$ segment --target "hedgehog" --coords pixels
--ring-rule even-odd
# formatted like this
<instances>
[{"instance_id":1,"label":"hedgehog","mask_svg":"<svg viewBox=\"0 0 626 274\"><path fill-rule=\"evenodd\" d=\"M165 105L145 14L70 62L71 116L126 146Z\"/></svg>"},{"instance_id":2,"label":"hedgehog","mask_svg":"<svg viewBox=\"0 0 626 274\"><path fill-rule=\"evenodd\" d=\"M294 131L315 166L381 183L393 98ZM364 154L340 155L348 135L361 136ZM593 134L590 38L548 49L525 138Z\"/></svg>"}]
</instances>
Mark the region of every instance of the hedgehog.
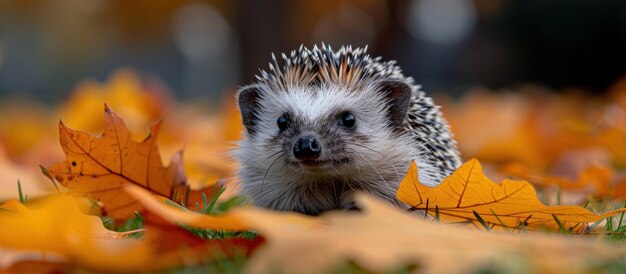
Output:
<instances>
[{"instance_id":1,"label":"hedgehog","mask_svg":"<svg viewBox=\"0 0 626 274\"><path fill-rule=\"evenodd\" d=\"M404 207L395 194L399 184L411 162L415 161L419 171L419 181L426 186L436 186L461 164L461 157L451 131L438 106L416 85L412 77L405 77L395 61L383 61L381 57L370 57L366 48L341 47L337 52L325 44L309 49L301 45L289 55L282 53L282 63L278 62L274 53L268 70L261 70L254 83L240 88L236 95L245 132L234 155L241 165L238 174L242 193L258 206L281 211L293 211L313 215L336 209L356 209L352 194L357 191L365 192L399 207Z\"/></svg>"}]
</instances>

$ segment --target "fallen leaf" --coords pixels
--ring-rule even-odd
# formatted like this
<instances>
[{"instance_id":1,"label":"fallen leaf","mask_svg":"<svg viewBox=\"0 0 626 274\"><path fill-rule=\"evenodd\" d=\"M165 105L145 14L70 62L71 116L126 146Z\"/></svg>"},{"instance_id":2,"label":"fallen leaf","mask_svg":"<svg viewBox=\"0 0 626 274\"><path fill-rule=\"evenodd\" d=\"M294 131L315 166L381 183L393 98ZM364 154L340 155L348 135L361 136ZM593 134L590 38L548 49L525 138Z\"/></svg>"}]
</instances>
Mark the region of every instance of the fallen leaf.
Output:
<instances>
[{"instance_id":1,"label":"fallen leaf","mask_svg":"<svg viewBox=\"0 0 626 274\"><path fill-rule=\"evenodd\" d=\"M454 273L480 267L489 263L506 262L501 256L512 255L528 260L533 267L546 271L564 271L578 269L596 256L605 260L622 257L626 252L624 248L610 248L596 242L545 236L524 237L523 235L489 234L426 222L414 214L409 215L362 195L356 199L363 212L332 212L315 217L289 212L279 212L253 207L234 208L230 210L228 216L207 216L168 205L141 188L130 186L125 189L135 195L149 213L157 215L170 222L198 228L225 228L223 221L242 224L241 228L252 229L259 232L266 240L265 245L255 252L246 265L246 273L292 272L303 273L326 273L350 260L370 271L383 272L404 264L417 264L424 273ZM463 258L463 264L450 263L451 258Z\"/></svg>"},{"instance_id":2,"label":"fallen leaf","mask_svg":"<svg viewBox=\"0 0 626 274\"><path fill-rule=\"evenodd\" d=\"M6 153L9 159L20 160L26 155L32 152L42 143L46 137L52 133L53 126L51 127L50 115L43 106L33 102L28 102L16 100L0 100L0 114L4 119L0 119L0 144L4 145Z\"/></svg>"},{"instance_id":3,"label":"fallen leaf","mask_svg":"<svg viewBox=\"0 0 626 274\"><path fill-rule=\"evenodd\" d=\"M18 261L5 268L0 265L0 274L39 274L62 273L75 273L76 266L69 265L71 264L56 262L58 263L52 263L47 261L27 260ZM1 252L0 250L0 255L6 255ZM46 257L40 254L39 253L40 257ZM9 256L12 254L8 254Z\"/></svg>"},{"instance_id":4,"label":"fallen leaf","mask_svg":"<svg viewBox=\"0 0 626 274\"><path fill-rule=\"evenodd\" d=\"M463 155L469 155L493 162L500 162L514 160L540 167L546 166L546 156L542 154L537 134L534 129L532 120L529 114L534 106L530 97L508 92L494 93L482 88L471 89L459 102L444 107L444 113L451 126L456 138L459 142L459 147Z\"/></svg>"},{"instance_id":5,"label":"fallen leaf","mask_svg":"<svg viewBox=\"0 0 626 274\"><path fill-rule=\"evenodd\" d=\"M609 184L613 177L613 172L610 168L601 166L590 166L586 168L579 174L577 179L573 181L563 177L547 175L532 169L521 163L510 163L500 167L500 171L504 174L528 181L536 185L547 186L557 186L562 189L569 190L579 190L591 187L593 187L595 195L601 198L609 193Z\"/></svg>"},{"instance_id":6,"label":"fallen leaf","mask_svg":"<svg viewBox=\"0 0 626 274\"><path fill-rule=\"evenodd\" d=\"M520 235L487 233L438 224L423 220L415 214L408 214L360 193L355 199L362 212L331 212L318 217L311 217L289 213L253 208L239 213L251 226L267 239L267 244L255 253L246 265L245 273L329 273L349 260L374 273L383 273L393 270L402 265L416 265L418 273L468 273L486 266L492 269L502 269L504 273L519 269L519 264L511 265L511 259L516 258L530 273L559 273L578 272L591 261L602 260L618 260L626 255L625 246L611 247L600 242L583 239L568 239L559 236L541 235ZM304 219L319 225L302 225Z\"/></svg>"},{"instance_id":7,"label":"fallen leaf","mask_svg":"<svg viewBox=\"0 0 626 274\"><path fill-rule=\"evenodd\" d=\"M243 212L255 212L258 210L253 207L237 207L229 210L225 213L220 215L209 215L190 211L178 206L174 206L173 202L157 195L153 195L139 187L133 186L129 186L124 189L138 201L143 204L145 212L152 214L170 223L183 225L195 228L206 229L241 231L255 229L242 216ZM323 226L320 220L310 218L305 215L294 213L283 213L279 219L274 220L270 217L265 221L272 222L282 222L287 221L300 227L314 227Z\"/></svg>"},{"instance_id":8,"label":"fallen leaf","mask_svg":"<svg viewBox=\"0 0 626 274\"><path fill-rule=\"evenodd\" d=\"M123 120L105 104L105 130L101 136L97 137L89 133L70 129L61 122L59 128L61 145L66 155L66 160L51 167L48 171L60 183L70 189L73 194L87 197L102 202L104 214L118 220L126 219L133 216L134 211L140 210L139 204L120 189L126 185L135 185L143 187L155 194L185 202L189 208L194 208L196 203L202 201L203 195L210 198L212 192L220 189L213 187L216 182L203 188L192 188L187 181L182 162L182 150L173 155L168 166L164 166L161 160L157 138L161 125L161 121L151 125L149 136L140 143L134 141Z\"/></svg>"},{"instance_id":9,"label":"fallen leaf","mask_svg":"<svg viewBox=\"0 0 626 274\"><path fill-rule=\"evenodd\" d=\"M148 212L165 220L173 224L183 224L192 227L206 229L211 229L234 230L241 231L249 229L248 225L243 222L233 211L237 212L237 208L218 216L213 216L205 214L201 214L174 206L175 203L162 196L154 195L140 187L129 185L123 189L132 197L143 205L144 212Z\"/></svg>"},{"instance_id":10,"label":"fallen leaf","mask_svg":"<svg viewBox=\"0 0 626 274\"><path fill-rule=\"evenodd\" d=\"M168 102L174 101L158 88L152 88L144 84L142 77L132 70L128 69L117 69L111 74L106 82L102 83L92 80L85 80L80 82L71 93L68 101L61 105L58 111L64 118L66 124L70 126L88 131L100 130L104 125L101 121L92 118L100 113L100 107L104 101L124 117L132 132L140 132L148 123L165 116L169 108Z\"/></svg>"},{"instance_id":11,"label":"fallen leaf","mask_svg":"<svg viewBox=\"0 0 626 274\"><path fill-rule=\"evenodd\" d=\"M15 268L31 269L43 263L58 265L68 264L98 271L122 271L126 272L155 271L204 263L219 259L229 258L242 251L246 256L263 242L263 238L253 239L232 238L211 240L204 240L177 226L159 220L156 215L147 216L143 239L126 238L127 233L116 232L105 229L100 218L82 213L74 198L70 196L54 196L37 205L42 208L34 211L13 199L0 206L0 247L0 269Z\"/></svg>"},{"instance_id":12,"label":"fallen leaf","mask_svg":"<svg viewBox=\"0 0 626 274\"><path fill-rule=\"evenodd\" d=\"M246 258L265 242L264 238L259 236L251 239L236 237L230 237L218 239L203 239L183 228L178 224L168 219L164 219L162 214L155 214L158 212L152 211L144 210L142 214L146 230L145 242L151 245L154 255L153 262L144 265L137 269L139 271L157 271L175 267L185 267L209 263L218 260L238 258ZM127 188L134 188L143 192L146 197L152 195L138 187L130 186ZM202 228L198 226L190 226L188 227ZM156 196L152 196L158 199L163 197Z\"/></svg>"},{"instance_id":13,"label":"fallen leaf","mask_svg":"<svg viewBox=\"0 0 626 274\"><path fill-rule=\"evenodd\" d=\"M463 155L478 158L485 162L494 163L520 162L533 168L543 170L554 166L572 151L596 148L611 157L611 163L619 167L626 167L626 118L624 104L623 88L607 100L596 97L589 97L587 93L576 90L567 90L557 93L538 86L522 85L513 92L501 91L496 92L482 88L471 89L458 101L444 106L443 111L451 126Z\"/></svg>"},{"instance_id":14,"label":"fallen leaf","mask_svg":"<svg viewBox=\"0 0 626 274\"><path fill-rule=\"evenodd\" d=\"M611 189L610 196L616 199L622 199L626 200L626 179L623 179L618 183Z\"/></svg>"},{"instance_id":15,"label":"fallen leaf","mask_svg":"<svg viewBox=\"0 0 626 274\"><path fill-rule=\"evenodd\" d=\"M464 164L448 177L438 187L428 187L423 185L418 181L416 164L412 163L406 176L402 181L397 192L397 196L401 201L410 206L412 210L426 210L429 215L434 216L438 215L441 221L447 223L470 223L477 227L482 227L483 223L480 218L490 227L518 230L523 227L528 230L537 230L548 229L558 231L560 227L559 222L567 229L579 232L586 230L586 223L595 222L624 211L624 209L617 210L600 215L578 206L546 206L538 200L534 189L530 183L522 181L505 180L497 185L483 174L481 165L478 160L472 159Z\"/></svg>"},{"instance_id":16,"label":"fallen leaf","mask_svg":"<svg viewBox=\"0 0 626 274\"><path fill-rule=\"evenodd\" d=\"M10 200L0 206L0 245L4 247L40 252L57 262L60 257L66 261L72 261L100 269L121 269L144 264L150 251L147 245L140 245L138 240L130 239L124 239L124 234L107 230L103 226L100 218L83 214L71 196L60 196L50 200L41 210L32 210L23 205L16 200Z\"/></svg>"},{"instance_id":17,"label":"fallen leaf","mask_svg":"<svg viewBox=\"0 0 626 274\"><path fill-rule=\"evenodd\" d=\"M162 271L174 268L195 266L221 260L237 258L245 258L257 250L265 241L263 237L258 237L251 239L232 237L221 239L202 239L180 227L166 222L156 221L149 214L146 220L147 224L146 229L146 242L151 244L152 250L154 254L150 261L134 269L124 269L127 273L129 270L138 271Z\"/></svg>"},{"instance_id":18,"label":"fallen leaf","mask_svg":"<svg viewBox=\"0 0 626 274\"><path fill-rule=\"evenodd\" d=\"M162 164L157 141L160 122L150 127L150 135L140 143L133 141L124 121L105 104L105 132L98 138L88 133L70 129L61 122L59 125L60 141L67 159L63 162L50 167L48 172L62 184L78 195L85 196L104 203L104 209L107 215L117 219L129 218L137 208L138 204L120 189L124 186L130 184L138 185L156 194L168 197L173 195L174 189L185 185L186 181L182 165L182 151L174 155L167 167Z\"/></svg>"}]
</instances>

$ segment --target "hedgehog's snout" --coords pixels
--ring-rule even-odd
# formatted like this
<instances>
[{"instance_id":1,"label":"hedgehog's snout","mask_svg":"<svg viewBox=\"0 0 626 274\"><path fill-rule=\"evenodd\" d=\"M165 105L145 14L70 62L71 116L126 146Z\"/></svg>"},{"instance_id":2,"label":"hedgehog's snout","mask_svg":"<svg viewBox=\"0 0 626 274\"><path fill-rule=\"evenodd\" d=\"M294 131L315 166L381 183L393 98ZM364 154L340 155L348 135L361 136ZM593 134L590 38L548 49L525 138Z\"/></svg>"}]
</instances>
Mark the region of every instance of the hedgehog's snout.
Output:
<instances>
[{"instance_id":1,"label":"hedgehog's snout","mask_svg":"<svg viewBox=\"0 0 626 274\"><path fill-rule=\"evenodd\" d=\"M322 151L322 147L320 142L313 136L307 135L308 136L303 136L298 139L295 144L293 148L293 153L296 159L300 160L302 162L312 161L316 161L320 156Z\"/></svg>"}]
</instances>

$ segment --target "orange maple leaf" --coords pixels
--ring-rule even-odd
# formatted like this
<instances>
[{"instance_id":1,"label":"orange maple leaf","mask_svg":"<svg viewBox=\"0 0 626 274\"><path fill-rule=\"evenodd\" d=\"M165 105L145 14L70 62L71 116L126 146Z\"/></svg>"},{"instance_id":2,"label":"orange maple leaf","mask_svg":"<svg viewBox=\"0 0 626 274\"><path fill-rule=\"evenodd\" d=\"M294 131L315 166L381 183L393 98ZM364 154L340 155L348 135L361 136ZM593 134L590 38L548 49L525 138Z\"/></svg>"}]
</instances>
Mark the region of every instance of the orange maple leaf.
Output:
<instances>
[{"instance_id":1,"label":"orange maple leaf","mask_svg":"<svg viewBox=\"0 0 626 274\"><path fill-rule=\"evenodd\" d=\"M139 205L133 198L120 189L124 186L130 184L138 185L158 195L171 197L176 188L185 186L186 180L182 164L182 150L175 154L167 167L162 164L157 141L157 136L161 123L157 122L150 127L150 135L140 143L133 141L130 133L123 120L117 115L105 104L105 131L99 138L86 132L73 130L65 126L63 122L59 122L60 143L66 155L66 160L51 167L48 172L63 185L70 189L73 193L100 201L104 204L105 213L115 219L130 218Z\"/></svg>"},{"instance_id":2,"label":"orange maple leaf","mask_svg":"<svg viewBox=\"0 0 626 274\"><path fill-rule=\"evenodd\" d=\"M447 223L470 223L478 227L485 224L492 228L520 229L523 225L525 229L532 230L548 229L557 230L561 228L579 232L584 230L588 222L596 222L626 210L624 209L613 211L600 215L578 206L547 206L541 203L537 198L535 190L530 183L523 181L505 180L497 185L483 174L481 165L478 160L472 159L464 164L448 177L438 187L429 187L422 185L418 180L416 163L411 164L407 175L402 181L397 192L398 199L410 206L412 210L426 210L429 215L434 216L438 215L441 221Z\"/></svg>"}]
</instances>

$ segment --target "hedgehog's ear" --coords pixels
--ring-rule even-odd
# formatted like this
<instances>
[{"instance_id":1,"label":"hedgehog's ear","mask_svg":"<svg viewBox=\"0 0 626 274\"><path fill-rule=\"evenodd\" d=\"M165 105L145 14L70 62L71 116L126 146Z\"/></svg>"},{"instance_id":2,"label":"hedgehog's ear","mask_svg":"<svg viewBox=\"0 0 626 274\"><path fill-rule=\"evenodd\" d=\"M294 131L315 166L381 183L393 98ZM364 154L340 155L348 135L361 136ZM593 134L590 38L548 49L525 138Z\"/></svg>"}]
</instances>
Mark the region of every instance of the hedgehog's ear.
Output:
<instances>
[{"instance_id":1,"label":"hedgehog's ear","mask_svg":"<svg viewBox=\"0 0 626 274\"><path fill-rule=\"evenodd\" d=\"M379 86L379 91L387 101L389 105L388 111L387 115L390 120L392 126L399 128L402 126L407 114L409 108L412 91L411 87L407 84L401 81L394 81L390 80L381 82Z\"/></svg>"},{"instance_id":2,"label":"hedgehog's ear","mask_svg":"<svg viewBox=\"0 0 626 274\"><path fill-rule=\"evenodd\" d=\"M250 86L242 89L238 92L237 96L238 104L242 117L242 121L248 132L252 136L255 132L255 126L258 119L257 115L259 106L259 102L261 94L260 88L256 86Z\"/></svg>"}]
</instances>

